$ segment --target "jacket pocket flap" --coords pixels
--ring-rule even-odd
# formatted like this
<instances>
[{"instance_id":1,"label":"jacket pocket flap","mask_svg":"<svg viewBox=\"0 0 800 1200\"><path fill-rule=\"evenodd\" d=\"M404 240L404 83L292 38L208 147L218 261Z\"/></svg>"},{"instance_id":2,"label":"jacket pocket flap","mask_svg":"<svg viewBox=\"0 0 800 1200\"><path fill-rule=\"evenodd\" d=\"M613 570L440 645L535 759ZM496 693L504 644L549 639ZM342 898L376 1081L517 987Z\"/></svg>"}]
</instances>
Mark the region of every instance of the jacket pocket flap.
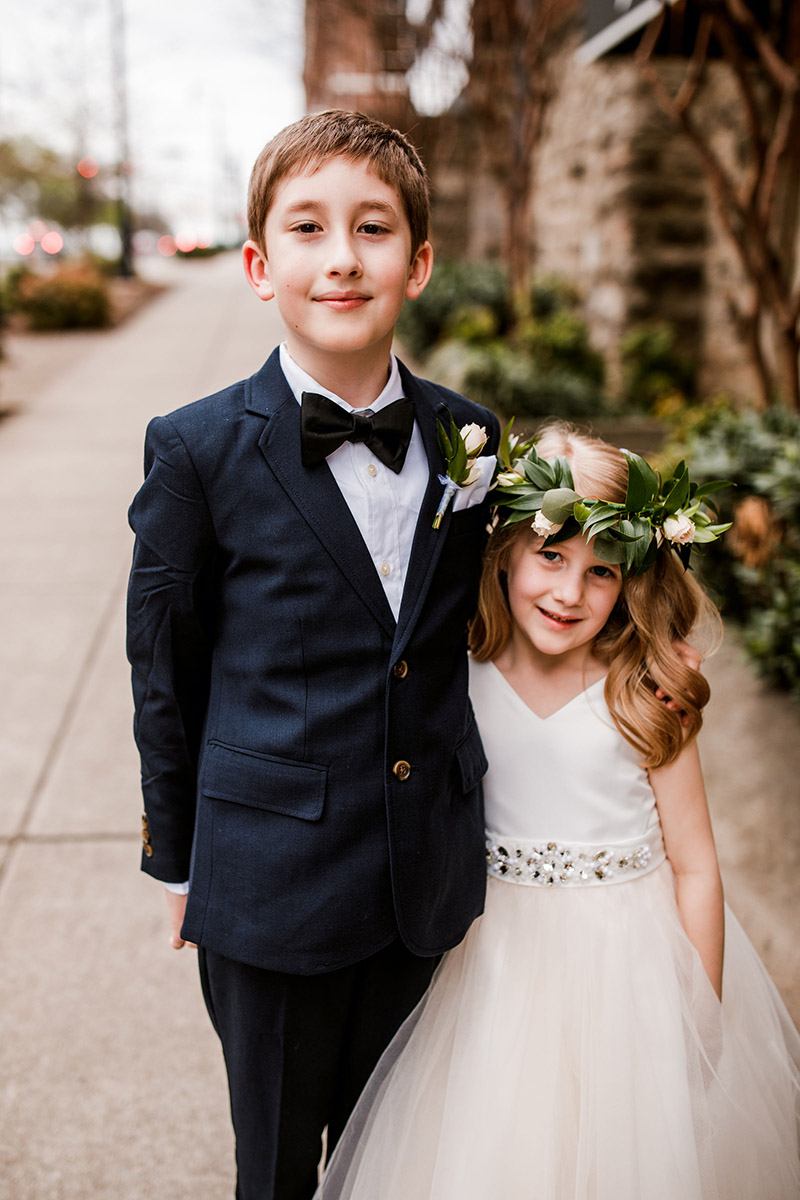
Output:
<instances>
[{"instance_id":1,"label":"jacket pocket flap","mask_svg":"<svg viewBox=\"0 0 800 1200\"><path fill-rule=\"evenodd\" d=\"M203 765L202 791L205 796L281 813L308 820L317 820L322 816L327 780L327 767L278 758L212 741L208 744Z\"/></svg>"},{"instance_id":2,"label":"jacket pocket flap","mask_svg":"<svg viewBox=\"0 0 800 1200\"><path fill-rule=\"evenodd\" d=\"M461 776L463 793L467 793L475 788L488 769L488 765L477 724L473 718L468 732L456 748L455 754Z\"/></svg>"}]
</instances>

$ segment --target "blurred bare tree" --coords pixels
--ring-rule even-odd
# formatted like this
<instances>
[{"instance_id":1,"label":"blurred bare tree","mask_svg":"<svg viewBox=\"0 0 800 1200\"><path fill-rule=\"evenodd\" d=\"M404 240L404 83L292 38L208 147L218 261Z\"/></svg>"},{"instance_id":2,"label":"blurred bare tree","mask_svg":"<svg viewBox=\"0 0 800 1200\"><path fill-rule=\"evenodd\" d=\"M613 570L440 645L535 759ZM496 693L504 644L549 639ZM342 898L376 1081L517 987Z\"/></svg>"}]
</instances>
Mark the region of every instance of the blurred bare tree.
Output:
<instances>
[{"instance_id":1,"label":"blurred bare tree","mask_svg":"<svg viewBox=\"0 0 800 1200\"><path fill-rule=\"evenodd\" d=\"M502 191L505 212L504 261L516 300L522 302L528 284L533 257L533 227L531 209L535 176L532 160L542 132L547 105L556 88L552 70L553 55L574 23L578 5L571 0L472 0L471 17L473 51L469 67L467 95L474 113L485 158Z\"/></svg>"},{"instance_id":2,"label":"blurred bare tree","mask_svg":"<svg viewBox=\"0 0 800 1200\"><path fill-rule=\"evenodd\" d=\"M664 8L648 27L637 51L637 59L661 106L685 131L701 157L720 220L735 247L750 286L750 295L740 300L738 317L759 381L761 406L766 407L780 396L788 407L800 411L800 281L797 262L800 251L800 4L793 0L748 5L744 0L687 0L685 9L698 15L693 49L679 87L670 89L652 57L667 20ZM745 166L725 160L715 147L715 130L705 111L700 121L698 100L712 53L721 54L737 84L747 148ZM765 336L774 338L775 356L765 353Z\"/></svg>"}]
</instances>

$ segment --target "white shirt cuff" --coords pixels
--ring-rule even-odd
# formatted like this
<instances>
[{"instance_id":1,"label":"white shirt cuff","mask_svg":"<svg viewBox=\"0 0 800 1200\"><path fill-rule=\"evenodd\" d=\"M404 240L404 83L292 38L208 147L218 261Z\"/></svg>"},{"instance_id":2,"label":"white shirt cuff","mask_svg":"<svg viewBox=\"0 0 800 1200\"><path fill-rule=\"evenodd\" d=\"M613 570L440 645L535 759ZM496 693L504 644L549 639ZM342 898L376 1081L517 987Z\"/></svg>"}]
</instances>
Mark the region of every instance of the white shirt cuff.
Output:
<instances>
[{"instance_id":1,"label":"white shirt cuff","mask_svg":"<svg viewBox=\"0 0 800 1200\"><path fill-rule=\"evenodd\" d=\"M189 881L178 883L172 883L164 882L165 887L170 893L181 895L187 895L189 891Z\"/></svg>"}]
</instances>

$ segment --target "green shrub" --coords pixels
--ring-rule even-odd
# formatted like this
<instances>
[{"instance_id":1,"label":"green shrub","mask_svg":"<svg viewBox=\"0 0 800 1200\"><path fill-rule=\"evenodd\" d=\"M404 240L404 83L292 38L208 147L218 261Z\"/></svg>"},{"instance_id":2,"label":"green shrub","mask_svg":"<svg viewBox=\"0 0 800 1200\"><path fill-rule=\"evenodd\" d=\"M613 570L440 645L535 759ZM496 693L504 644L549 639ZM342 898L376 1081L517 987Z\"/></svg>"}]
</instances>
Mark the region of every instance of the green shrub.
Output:
<instances>
[{"instance_id":1,"label":"green shrub","mask_svg":"<svg viewBox=\"0 0 800 1200\"><path fill-rule=\"evenodd\" d=\"M604 362L601 355L590 346L587 324L573 311L554 310L543 318L531 318L520 323L515 333L513 344L528 352L540 372L563 372L601 388L604 380Z\"/></svg>"},{"instance_id":2,"label":"green shrub","mask_svg":"<svg viewBox=\"0 0 800 1200\"><path fill-rule=\"evenodd\" d=\"M701 482L722 477L731 480L737 487L718 493L721 519L734 521L734 528L718 542L707 547L702 562L702 576L725 612L741 621L747 649L761 671L771 682L791 690L800 701L800 418L780 408L760 414L723 408L697 427L687 441L693 476Z\"/></svg>"},{"instance_id":3,"label":"green shrub","mask_svg":"<svg viewBox=\"0 0 800 1200\"><path fill-rule=\"evenodd\" d=\"M23 261L8 268L3 276L1 292L3 310L7 315L18 310L20 306L20 293L25 281L33 275L31 267Z\"/></svg>"},{"instance_id":4,"label":"green shrub","mask_svg":"<svg viewBox=\"0 0 800 1200\"><path fill-rule=\"evenodd\" d=\"M47 276L32 275L21 282L19 289L19 307L27 314L31 328L40 331L46 331L83 328L101 328L109 325L111 317L110 295L106 281L95 270L85 267L64 267Z\"/></svg>"},{"instance_id":5,"label":"green shrub","mask_svg":"<svg viewBox=\"0 0 800 1200\"><path fill-rule=\"evenodd\" d=\"M694 365L675 350L675 330L665 324L636 326L621 338L620 350L623 367L623 380L620 399L625 411L650 412L657 403L675 393L690 396L694 393Z\"/></svg>"},{"instance_id":6,"label":"green shrub","mask_svg":"<svg viewBox=\"0 0 800 1200\"><path fill-rule=\"evenodd\" d=\"M430 282L418 298L404 305L397 327L398 336L414 356L421 356L440 340L458 312L470 308L484 309L494 314L498 334L505 333L512 318L507 297L506 278L502 268L497 265L462 261L445 261L436 264Z\"/></svg>"},{"instance_id":7,"label":"green shrub","mask_svg":"<svg viewBox=\"0 0 800 1200\"><path fill-rule=\"evenodd\" d=\"M495 342L471 357L464 374L463 391L479 403L508 415L542 418L547 417L580 417L596 412L601 400L597 387L579 374L564 369L543 370L531 356L519 352L501 342Z\"/></svg>"}]
</instances>

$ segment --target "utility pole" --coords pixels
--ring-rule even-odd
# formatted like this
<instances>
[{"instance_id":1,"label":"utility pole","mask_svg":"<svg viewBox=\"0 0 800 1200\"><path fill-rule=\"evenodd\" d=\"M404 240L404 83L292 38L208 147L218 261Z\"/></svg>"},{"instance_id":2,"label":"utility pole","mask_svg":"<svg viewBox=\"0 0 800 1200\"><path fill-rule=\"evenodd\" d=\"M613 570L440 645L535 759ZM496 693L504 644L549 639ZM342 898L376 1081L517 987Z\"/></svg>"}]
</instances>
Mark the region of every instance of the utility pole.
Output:
<instances>
[{"instance_id":1,"label":"utility pole","mask_svg":"<svg viewBox=\"0 0 800 1200\"><path fill-rule=\"evenodd\" d=\"M125 53L125 23L124 0L111 0L111 55L116 124L117 162L116 170L117 190L117 225L120 241L119 275L130 277L134 274L132 247L132 228L130 198L130 175L127 88Z\"/></svg>"}]
</instances>

